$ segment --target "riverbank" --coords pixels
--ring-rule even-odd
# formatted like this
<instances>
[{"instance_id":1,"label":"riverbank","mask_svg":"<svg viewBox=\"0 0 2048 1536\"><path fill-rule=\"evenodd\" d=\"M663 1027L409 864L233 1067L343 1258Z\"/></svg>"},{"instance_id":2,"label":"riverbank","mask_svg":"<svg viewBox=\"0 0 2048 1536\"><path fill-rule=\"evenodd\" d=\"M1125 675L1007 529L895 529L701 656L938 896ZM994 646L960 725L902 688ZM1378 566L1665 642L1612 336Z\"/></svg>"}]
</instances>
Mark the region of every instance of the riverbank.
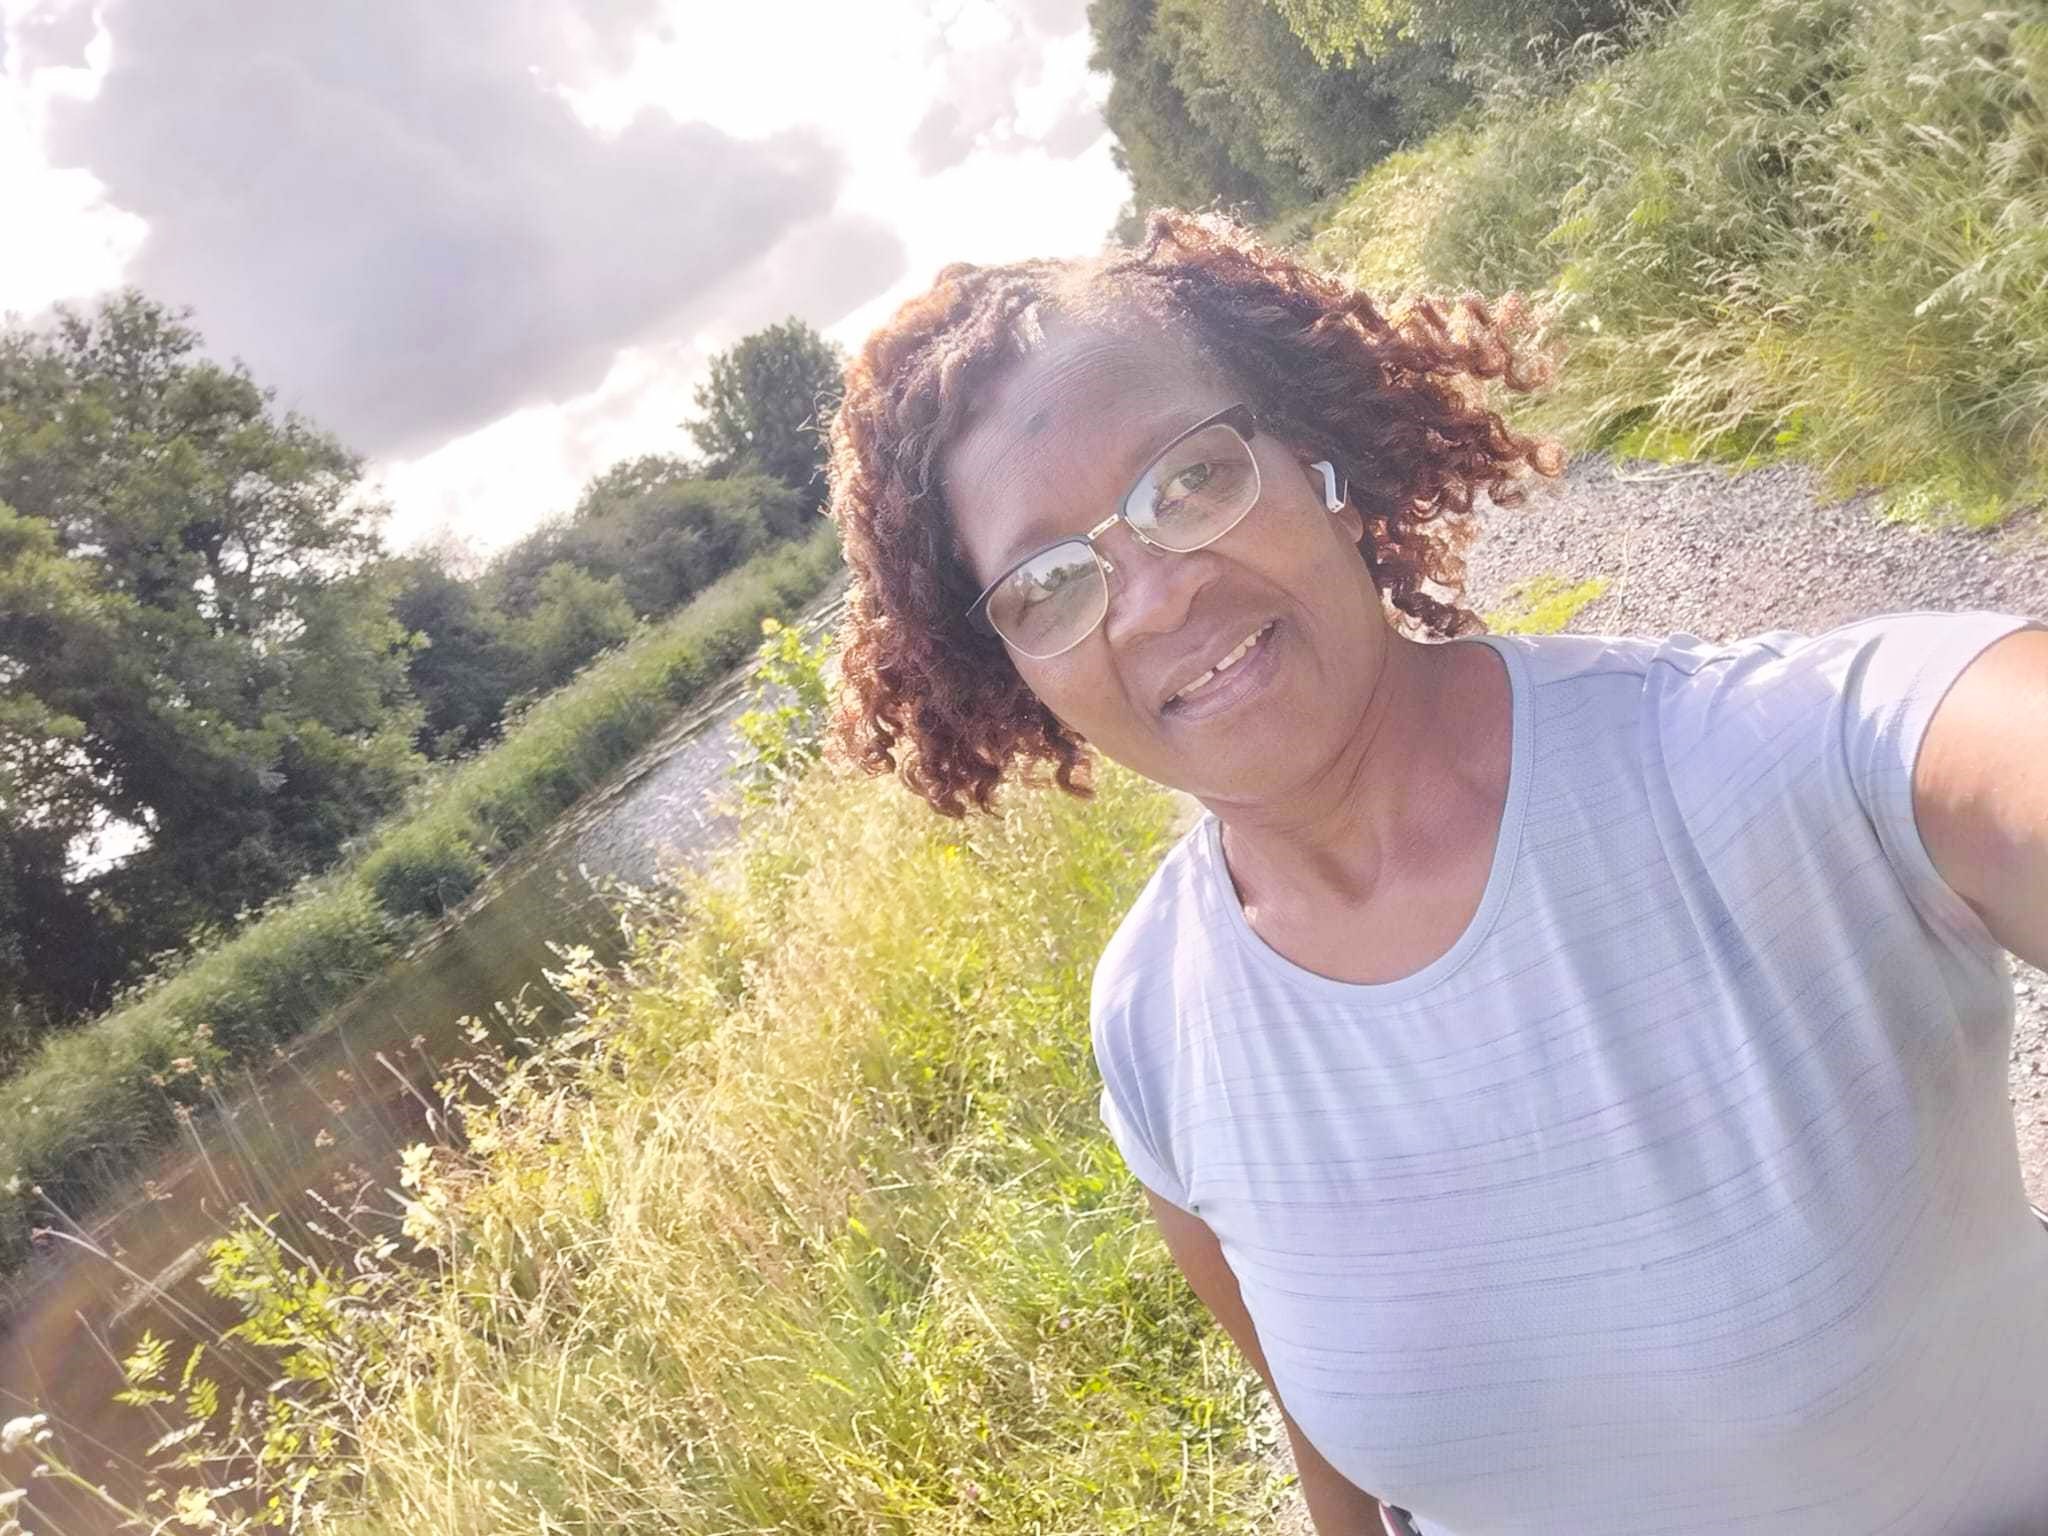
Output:
<instances>
[{"instance_id":1,"label":"riverbank","mask_svg":"<svg viewBox=\"0 0 2048 1536\"><path fill-rule=\"evenodd\" d=\"M0 1083L0 1274L32 1254L38 1229L82 1218L151 1148L161 1145L199 1105L217 1100L226 1072L261 1061L310 1030L501 865L547 830L568 806L639 750L685 707L753 652L763 617L790 615L841 568L835 539L823 528L814 538L757 557L521 715L498 745L439 776L420 800L372 836L353 858L247 925L227 943L193 958L99 1019L53 1038L16 1075Z\"/></svg>"}]
</instances>

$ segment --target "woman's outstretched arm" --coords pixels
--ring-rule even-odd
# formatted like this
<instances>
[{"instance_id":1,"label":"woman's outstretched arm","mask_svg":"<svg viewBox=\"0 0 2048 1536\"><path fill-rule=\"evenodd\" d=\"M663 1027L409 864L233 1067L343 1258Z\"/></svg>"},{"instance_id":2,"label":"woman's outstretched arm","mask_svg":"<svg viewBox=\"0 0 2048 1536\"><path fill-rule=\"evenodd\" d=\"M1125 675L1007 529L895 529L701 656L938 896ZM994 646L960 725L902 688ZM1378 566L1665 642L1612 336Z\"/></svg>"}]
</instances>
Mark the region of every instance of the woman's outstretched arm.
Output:
<instances>
[{"instance_id":1,"label":"woman's outstretched arm","mask_svg":"<svg viewBox=\"0 0 2048 1536\"><path fill-rule=\"evenodd\" d=\"M2048 630L2022 630L1989 646L1962 672L1929 721L1913 771L1914 816L1928 853L1943 879L1972 906L1994 938L2020 959L2048 968Z\"/></svg>"}]
</instances>

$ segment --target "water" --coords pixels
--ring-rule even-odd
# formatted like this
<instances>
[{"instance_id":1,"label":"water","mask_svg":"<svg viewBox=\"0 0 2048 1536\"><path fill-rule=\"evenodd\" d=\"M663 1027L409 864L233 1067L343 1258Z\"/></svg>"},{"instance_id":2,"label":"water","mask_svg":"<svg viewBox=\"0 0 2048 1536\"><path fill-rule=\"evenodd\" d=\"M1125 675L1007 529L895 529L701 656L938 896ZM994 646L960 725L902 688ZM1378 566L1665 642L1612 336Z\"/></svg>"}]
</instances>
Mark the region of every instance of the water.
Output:
<instances>
[{"instance_id":1,"label":"water","mask_svg":"<svg viewBox=\"0 0 2048 1536\"><path fill-rule=\"evenodd\" d=\"M434 1134L442 1064L477 1051L459 1028L464 1017L488 1019L500 1043L513 1033L501 1004L525 993L545 1028L563 1017L543 972L561 967L552 945L586 944L607 958L622 947L617 924L597 881L648 885L678 865L693 863L731 834L729 766L742 750L732 722L746 705L744 673L736 673L601 788L584 798L542 841L270 1068L223 1083L217 1108L187 1125L185 1140L135 1172L131 1192L52 1241L10 1287L0 1342L0 1419L39 1410L50 1414L65 1462L137 1508L147 1445L172 1424L111 1400L125 1384L118 1364L146 1328L171 1342L171 1386L191 1346L240 1320L233 1308L204 1292L205 1249L249 1205L294 1247L319 1258L343 1255L368 1231L397 1231L398 1149ZM119 1529L119 1516L87 1496L44 1480L31 1483L30 1508L16 1512L37 1536L94 1536ZM0 1476L18 1483L33 1460L26 1453L0 1464ZM826 603L809 622L830 622L837 603ZM206 1367L219 1376L227 1362L210 1350ZM335 1212L354 1212L355 1234Z\"/></svg>"}]
</instances>

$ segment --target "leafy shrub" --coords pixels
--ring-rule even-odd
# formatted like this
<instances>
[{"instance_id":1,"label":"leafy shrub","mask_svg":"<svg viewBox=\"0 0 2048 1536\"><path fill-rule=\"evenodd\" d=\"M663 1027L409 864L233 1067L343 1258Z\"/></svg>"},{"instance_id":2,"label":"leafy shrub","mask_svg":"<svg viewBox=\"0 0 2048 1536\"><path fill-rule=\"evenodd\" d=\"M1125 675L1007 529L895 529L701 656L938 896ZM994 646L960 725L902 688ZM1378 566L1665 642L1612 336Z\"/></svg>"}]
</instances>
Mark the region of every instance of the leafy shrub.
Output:
<instances>
[{"instance_id":1,"label":"leafy shrub","mask_svg":"<svg viewBox=\"0 0 2048 1536\"><path fill-rule=\"evenodd\" d=\"M820 759L830 698L827 664L833 642L830 633L823 633L807 645L801 631L772 618L763 620L752 679L752 706L735 719L735 729L749 751L735 767L748 803L759 804L778 798Z\"/></svg>"},{"instance_id":2,"label":"leafy shrub","mask_svg":"<svg viewBox=\"0 0 2048 1536\"><path fill-rule=\"evenodd\" d=\"M362 865L360 873L383 910L395 917L438 917L463 900L483 880L487 863L470 836L449 817L430 817L417 824L402 827L383 840Z\"/></svg>"}]
</instances>

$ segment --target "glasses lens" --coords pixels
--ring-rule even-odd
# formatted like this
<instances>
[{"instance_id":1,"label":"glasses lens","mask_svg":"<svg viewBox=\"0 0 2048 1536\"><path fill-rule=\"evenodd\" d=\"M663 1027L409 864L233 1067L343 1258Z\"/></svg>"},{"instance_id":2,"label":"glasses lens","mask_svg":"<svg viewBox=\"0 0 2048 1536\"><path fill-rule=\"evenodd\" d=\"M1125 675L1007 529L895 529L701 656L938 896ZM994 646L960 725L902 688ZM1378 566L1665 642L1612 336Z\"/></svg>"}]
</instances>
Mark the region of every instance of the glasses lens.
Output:
<instances>
[{"instance_id":1,"label":"glasses lens","mask_svg":"<svg viewBox=\"0 0 2048 1536\"><path fill-rule=\"evenodd\" d=\"M1240 521L1259 497L1260 483L1256 463L1246 442L1229 426L1219 424L1201 429L1171 447L1140 480L1126 503L1126 517L1146 538L1170 550L1191 551L1214 541Z\"/></svg>"},{"instance_id":2,"label":"glasses lens","mask_svg":"<svg viewBox=\"0 0 2048 1536\"><path fill-rule=\"evenodd\" d=\"M991 623L1004 640L1028 657L1046 658L1070 647L1090 632L1106 611L1107 589L1100 566L1088 544L1078 540L1048 549L1019 564L1002 578L990 595L987 610Z\"/></svg>"}]
</instances>

